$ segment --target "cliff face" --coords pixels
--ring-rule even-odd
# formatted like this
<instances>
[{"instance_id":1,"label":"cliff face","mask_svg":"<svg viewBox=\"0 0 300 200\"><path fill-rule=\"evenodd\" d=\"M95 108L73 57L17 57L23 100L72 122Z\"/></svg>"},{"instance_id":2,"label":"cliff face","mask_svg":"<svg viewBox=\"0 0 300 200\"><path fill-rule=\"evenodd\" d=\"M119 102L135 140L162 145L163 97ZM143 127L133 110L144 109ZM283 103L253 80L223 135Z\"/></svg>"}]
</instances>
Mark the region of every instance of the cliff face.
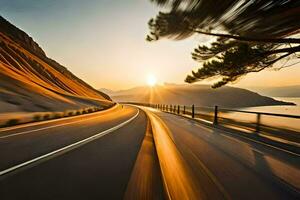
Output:
<instances>
[{"instance_id":1,"label":"cliff face","mask_svg":"<svg viewBox=\"0 0 300 200\"><path fill-rule=\"evenodd\" d=\"M96 90L73 74L64 67L55 61L47 57L45 53L39 45L29 36L23 31L19 29L0 16L0 112L15 111L42 111L61 110L71 108L78 108L90 105L111 104L111 100L109 96Z\"/></svg>"}]
</instances>

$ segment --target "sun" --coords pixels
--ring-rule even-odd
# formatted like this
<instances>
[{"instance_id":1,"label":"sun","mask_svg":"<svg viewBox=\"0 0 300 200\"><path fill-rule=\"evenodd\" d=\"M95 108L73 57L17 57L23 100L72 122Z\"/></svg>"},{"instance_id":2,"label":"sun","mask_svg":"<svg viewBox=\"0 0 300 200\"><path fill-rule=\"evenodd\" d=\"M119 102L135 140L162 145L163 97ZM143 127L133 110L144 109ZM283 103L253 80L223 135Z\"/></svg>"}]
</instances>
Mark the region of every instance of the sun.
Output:
<instances>
[{"instance_id":1,"label":"sun","mask_svg":"<svg viewBox=\"0 0 300 200\"><path fill-rule=\"evenodd\" d=\"M152 87L156 85L157 81L156 77L152 74L149 74L147 77L147 82L148 86Z\"/></svg>"}]
</instances>

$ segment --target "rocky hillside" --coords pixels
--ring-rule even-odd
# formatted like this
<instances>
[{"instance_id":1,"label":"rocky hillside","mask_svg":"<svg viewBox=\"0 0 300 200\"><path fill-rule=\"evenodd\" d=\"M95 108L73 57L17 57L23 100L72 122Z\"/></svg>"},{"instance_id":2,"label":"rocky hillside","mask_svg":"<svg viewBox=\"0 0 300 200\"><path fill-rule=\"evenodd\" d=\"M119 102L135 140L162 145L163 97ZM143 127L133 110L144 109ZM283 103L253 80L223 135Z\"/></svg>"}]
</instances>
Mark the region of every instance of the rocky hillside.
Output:
<instances>
[{"instance_id":1,"label":"rocky hillside","mask_svg":"<svg viewBox=\"0 0 300 200\"><path fill-rule=\"evenodd\" d=\"M66 68L55 61L47 57L45 53L39 45L28 35L23 31L19 29L0 16L0 104L0 113L7 112L55 111L99 105L108 105L112 103L109 96L96 90L73 74Z\"/></svg>"},{"instance_id":2,"label":"rocky hillside","mask_svg":"<svg viewBox=\"0 0 300 200\"><path fill-rule=\"evenodd\" d=\"M278 101L272 98L260 95L257 93L244 89L226 86L218 89L211 89L211 87L207 85L184 85L170 84L166 84L162 86L157 86L152 88L146 87L138 87L127 90L117 91L112 92L108 93L113 100L120 102L136 102L170 104L190 105L194 104L197 106L213 106L218 105L222 107L227 107L231 108L244 107L263 106L274 105L293 105L293 103ZM108 92L110 90L105 90Z\"/></svg>"}]
</instances>

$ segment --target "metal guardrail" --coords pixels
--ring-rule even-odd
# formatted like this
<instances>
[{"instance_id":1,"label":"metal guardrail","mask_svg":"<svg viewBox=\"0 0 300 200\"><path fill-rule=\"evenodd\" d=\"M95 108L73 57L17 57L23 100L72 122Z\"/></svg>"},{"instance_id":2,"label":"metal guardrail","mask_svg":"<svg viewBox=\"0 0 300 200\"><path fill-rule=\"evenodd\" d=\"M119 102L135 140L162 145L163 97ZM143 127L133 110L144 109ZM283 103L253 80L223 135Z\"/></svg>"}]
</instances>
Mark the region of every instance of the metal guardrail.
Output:
<instances>
[{"instance_id":1,"label":"metal guardrail","mask_svg":"<svg viewBox=\"0 0 300 200\"><path fill-rule=\"evenodd\" d=\"M236 112L245 113L254 114L258 114L272 116L282 117L293 118L300 119L300 116L296 115L283 114L273 113L260 112L248 111L239 110L229 109L219 109L223 111Z\"/></svg>"},{"instance_id":2,"label":"metal guardrail","mask_svg":"<svg viewBox=\"0 0 300 200\"><path fill-rule=\"evenodd\" d=\"M294 142L300 143L300 134L299 130L288 129L281 127L276 127L262 123L262 116L271 116L271 120L275 117L279 118L280 117L290 119L293 121L290 123L299 124L300 127L300 122L294 121L292 120L300 119L299 115L280 114L274 113L259 112L239 110L235 109L221 108L219 106L211 107L197 107L194 105L187 106L185 105L163 104L135 103L137 102L127 102L127 103L144 106L155 108L163 111L173 113L173 114L189 116L192 118L203 119L207 121L211 121L213 125L218 125L220 124L228 126L232 126L250 130L253 130L254 133L266 133L271 136L275 136L279 138ZM254 115L252 122L244 122L240 119L234 119L230 118L234 113L251 114L246 117L253 118L250 115Z\"/></svg>"}]
</instances>

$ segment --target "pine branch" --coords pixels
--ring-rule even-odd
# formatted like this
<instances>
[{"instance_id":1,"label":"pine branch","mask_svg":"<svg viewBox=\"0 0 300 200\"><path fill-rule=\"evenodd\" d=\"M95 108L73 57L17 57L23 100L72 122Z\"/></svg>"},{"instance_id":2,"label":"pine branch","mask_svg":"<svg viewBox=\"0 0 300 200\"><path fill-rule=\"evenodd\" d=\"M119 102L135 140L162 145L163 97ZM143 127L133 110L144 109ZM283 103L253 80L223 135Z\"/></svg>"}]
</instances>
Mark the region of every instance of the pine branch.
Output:
<instances>
[{"instance_id":1,"label":"pine branch","mask_svg":"<svg viewBox=\"0 0 300 200\"><path fill-rule=\"evenodd\" d=\"M200 34L204 34L207 35L220 37L234 39L241 41L251 42L268 43L293 43L300 44L300 39L296 38L257 38L247 37L235 35L225 34L217 33L213 33L202 31L195 29L190 29L193 31Z\"/></svg>"}]
</instances>

